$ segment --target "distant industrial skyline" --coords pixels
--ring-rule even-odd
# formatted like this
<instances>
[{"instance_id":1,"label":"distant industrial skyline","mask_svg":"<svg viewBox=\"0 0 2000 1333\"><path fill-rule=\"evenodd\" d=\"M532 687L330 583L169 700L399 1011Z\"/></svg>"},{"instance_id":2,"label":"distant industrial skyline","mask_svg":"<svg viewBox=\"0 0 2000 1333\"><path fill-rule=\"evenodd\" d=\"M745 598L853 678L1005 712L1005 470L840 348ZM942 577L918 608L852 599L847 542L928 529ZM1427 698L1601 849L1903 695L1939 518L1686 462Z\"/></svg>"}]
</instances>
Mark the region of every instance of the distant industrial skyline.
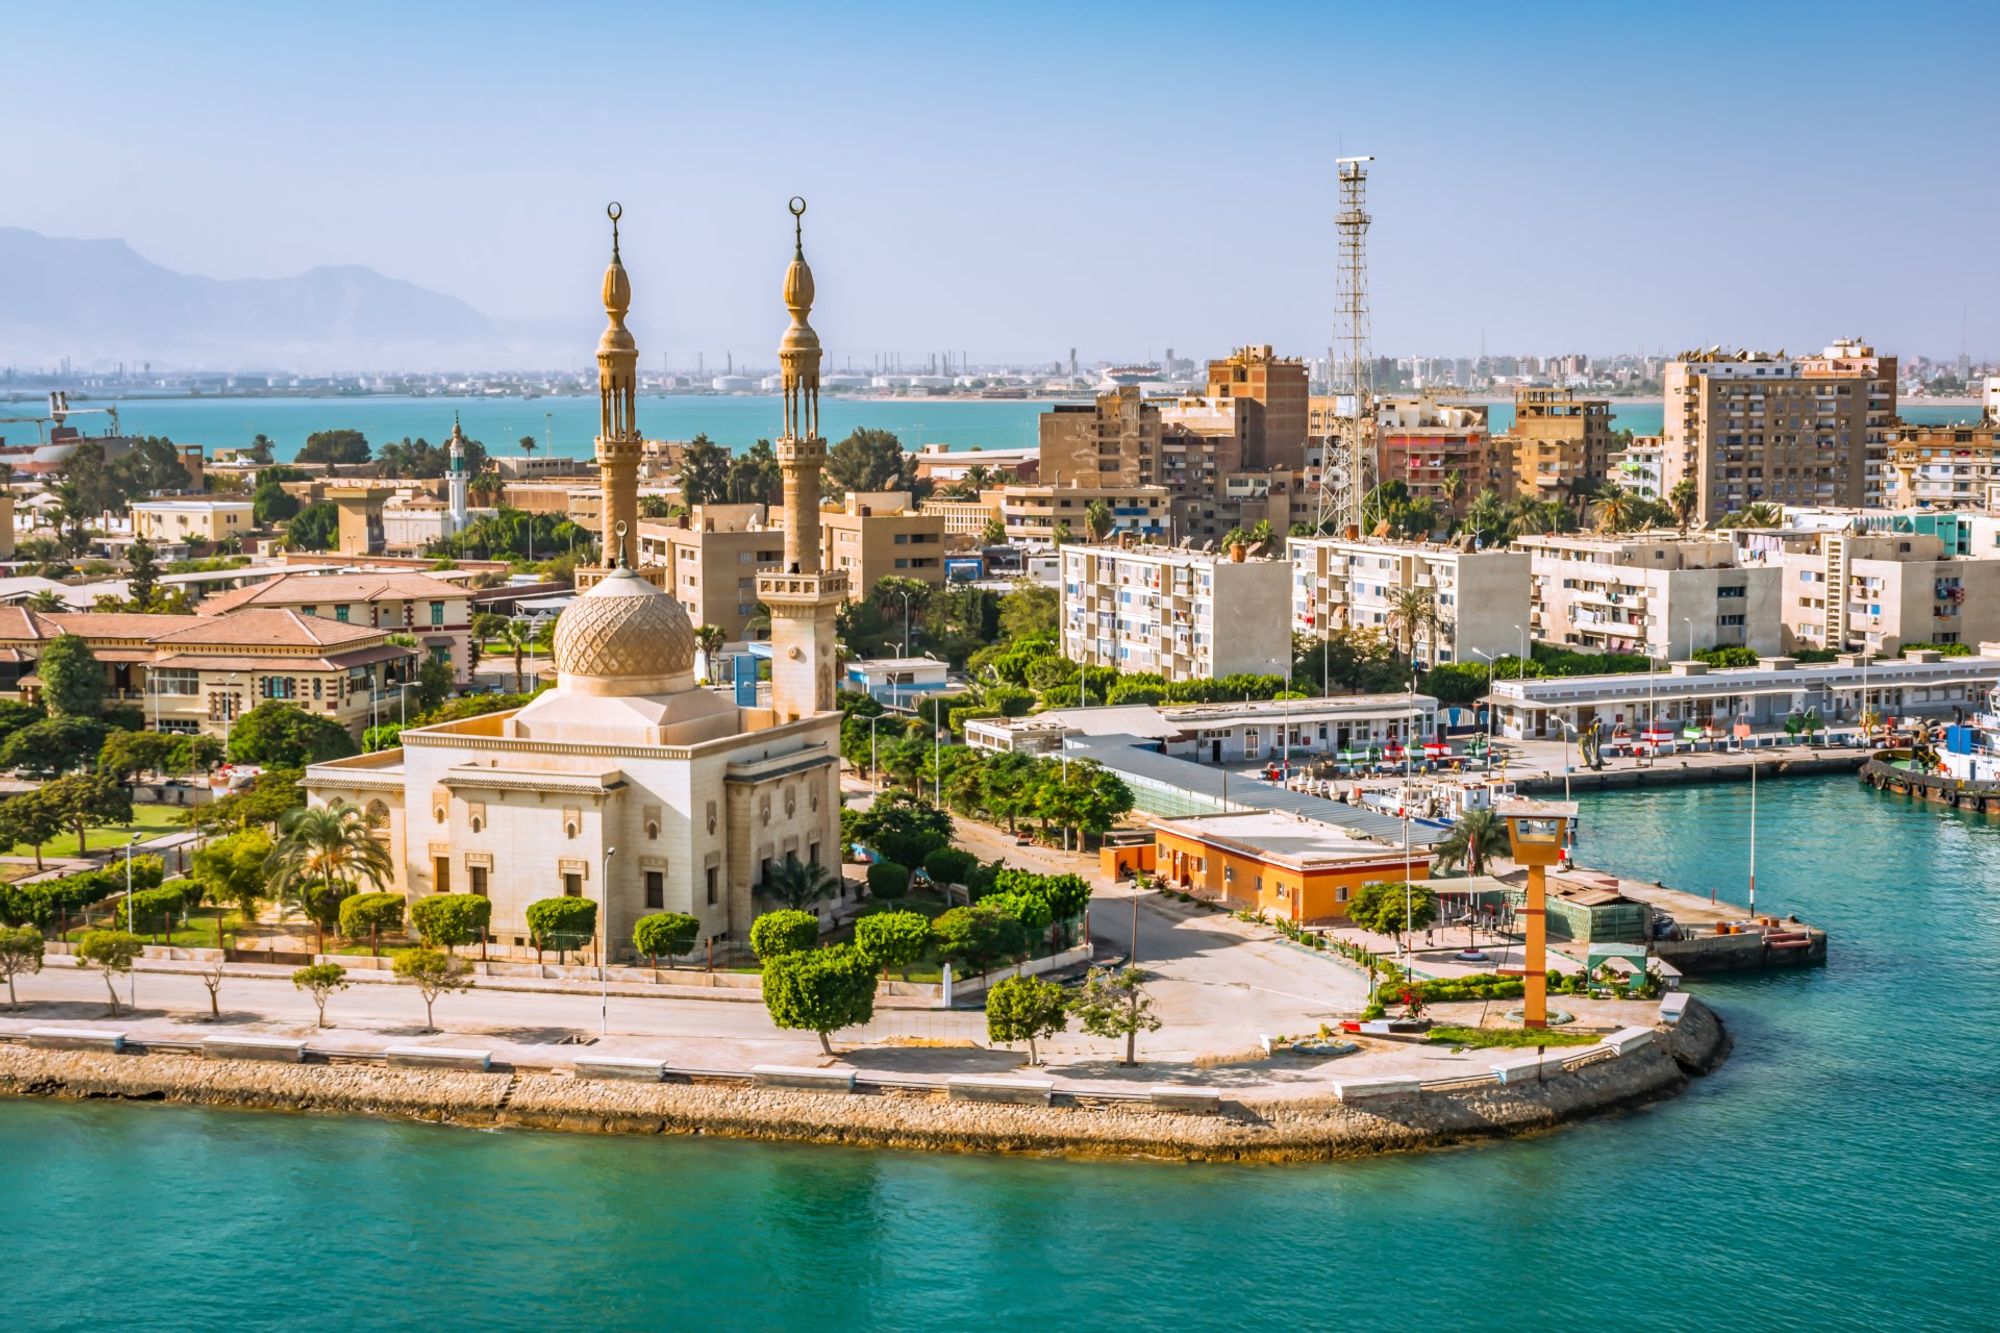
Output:
<instances>
[{"instance_id":1,"label":"distant industrial skyline","mask_svg":"<svg viewBox=\"0 0 2000 1333\"><path fill-rule=\"evenodd\" d=\"M597 6L582 14L505 5L353 6L339 17L193 3L77 11L9 3L3 21L20 59L6 79L16 115L0 222L61 237L118 237L163 267L220 278L289 277L320 265L355 264L454 296L500 319L588 324L608 241L602 205L618 197L635 296L631 322L647 367L772 347L784 318L777 291L790 241L784 198L803 193L830 365L869 365L878 353L969 352L974 362L1203 355L1246 341L1317 357L1333 333L1333 157L1372 151L1374 346L1380 354L1665 353L1715 342L1798 350L1851 334L1907 356L2000 355L2000 272L1990 261L2000 115L1982 63L2000 41L2000 13L1987 6L1571 8L1431 7L1420 30L1383 12L1305 5L1239 6L1218 36L1214 10L1167 5L962 11L875 5L863 17L782 3L751 11Z\"/></svg>"}]
</instances>

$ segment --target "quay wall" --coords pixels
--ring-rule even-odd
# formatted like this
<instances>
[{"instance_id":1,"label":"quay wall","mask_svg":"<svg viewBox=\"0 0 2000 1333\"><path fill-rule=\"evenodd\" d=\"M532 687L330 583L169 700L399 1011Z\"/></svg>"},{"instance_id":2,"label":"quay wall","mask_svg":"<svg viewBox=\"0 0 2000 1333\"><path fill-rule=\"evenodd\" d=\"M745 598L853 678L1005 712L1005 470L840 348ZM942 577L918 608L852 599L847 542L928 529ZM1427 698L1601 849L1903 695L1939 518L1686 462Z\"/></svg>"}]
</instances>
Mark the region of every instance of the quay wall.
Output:
<instances>
[{"instance_id":1,"label":"quay wall","mask_svg":"<svg viewBox=\"0 0 2000 1333\"><path fill-rule=\"evenodd\" d=\"M1749 762L1705 762L1706 755L1668 756L1646 767L1624 767L1602 770L1574 769L1567 777L1571 792L1750 781ZM1756 766L1759 780L1852 772L1868 761L1867 752L1830 750L1814 755L1765 760L1760 758ZM1565 779L1561 772L1514 777L1518 791L1540 794L1563 791Z\"/></svg>"},{"instance_id":2,"label":"quay wall","mask_svg":"<svg viewBox=\"0 0 2000 1333\"><path fill-rule=\"evenodd\" d=\"M1542 1132L1572 1120L1673 1095L1725 1058L1730 1040L1718 1016L1692 1000L1676 1024L1655 1029L1654 1040L1620 1055L1607 1048L1536 1080L1502 1083L1490 1077L1464 1079L1411 1094L1345 1103L1330 1095L1260 1098L1224 1092L1216 1114L1194 1114L1135 1100L1058 1093L1048 1106L952 1100L941 1088L880 1086L851 1095L746 1085L741 1079L681 1082L595 1081L573 1077L567 1070L517 1069L484 1073L340 1063L290 1064L197 1057L178 1053L117 1054L0 1045L0 1096L135 1100L316 1113L381 1115L456 1125L620 1134L700 1134L935 1151L1162 1157L1191 1161L1264 1162L1331 1160Z\"/></svg>"},{"instance_id":3,"label":"quay wall","mask_svg":"<svg viewBox=\"0 0 2000 1333\"><path fill-rule=\"evenodd\" d=\"M1925 773L1897 767L1893 761L1910 759L1910 751L1879 752L1861 767L1860 779L1878 791L1911 797L1969 812L2000 814L2000 782L1962 781L1943 773Z\"/></svg>"}]
</instances>

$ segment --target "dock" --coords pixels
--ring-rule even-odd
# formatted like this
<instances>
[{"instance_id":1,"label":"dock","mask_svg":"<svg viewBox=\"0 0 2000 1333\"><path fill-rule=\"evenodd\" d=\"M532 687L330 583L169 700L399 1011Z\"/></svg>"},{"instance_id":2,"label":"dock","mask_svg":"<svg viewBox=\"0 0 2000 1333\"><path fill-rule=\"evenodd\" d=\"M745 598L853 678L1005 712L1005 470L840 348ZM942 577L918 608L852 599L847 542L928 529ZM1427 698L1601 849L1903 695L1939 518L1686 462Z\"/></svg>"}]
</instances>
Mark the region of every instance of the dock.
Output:
<instances>
[{"instance_id":1,"label":"dock","mask_svg":"<svg viewBox=\"0 0 2000 1333\"><path fill-rule=\"evenodd\" d=\"M1779 917L1766 913L1753 917L1748 907L1647 881L1629 879L1577 866L1550 878L1552 895L1571 889L1608 891L1649 908L1649 913L1670 917L1677 927L1671 936L1646 940L1653 953L1685 974L1778 969L1824 965L1830 940L1826 931L1792 916Z\"/></svg>"},{"instance_id":2,"label":"dock","mask_svg":"<svg viewBox=\"0 0 2000 1333\"><path fill-rule=\"evenodd\" d=\"M1641 762L1628 758L1609 760L1601 770L1572 767L1566 777L1559 763L1511 766L1503 773L1522 793L1545 794L1714 783L1749 782L1753 760L1760 781L1776 778L1809 777L1856 772L1873 756L1871 751L1858 748L1815 748L1802 746L1764 747L1749 751L1692 751Z\"/></svg>"}]
</instances>

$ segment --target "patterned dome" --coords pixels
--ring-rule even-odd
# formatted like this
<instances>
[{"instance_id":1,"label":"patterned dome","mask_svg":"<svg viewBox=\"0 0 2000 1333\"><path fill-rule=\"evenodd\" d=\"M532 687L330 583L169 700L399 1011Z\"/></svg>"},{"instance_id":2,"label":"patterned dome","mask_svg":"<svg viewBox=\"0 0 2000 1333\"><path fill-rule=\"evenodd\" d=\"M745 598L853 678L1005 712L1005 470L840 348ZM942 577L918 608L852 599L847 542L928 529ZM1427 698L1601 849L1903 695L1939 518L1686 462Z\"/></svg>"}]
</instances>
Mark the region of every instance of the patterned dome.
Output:
<instances>
[{"instance_id":1,"label":"patterned dome","mask_svg":"<svg viewBox=\"0 0 2000 1333\"><path fill-rule=\"evenodd\" d=\"M558 617L554 638L554 657L561 687L577 692L610 695L657 694L692 688L696 646L690 621L682 604L628 568L617 568L569 606Z\"/></svg>"}]
</instances>

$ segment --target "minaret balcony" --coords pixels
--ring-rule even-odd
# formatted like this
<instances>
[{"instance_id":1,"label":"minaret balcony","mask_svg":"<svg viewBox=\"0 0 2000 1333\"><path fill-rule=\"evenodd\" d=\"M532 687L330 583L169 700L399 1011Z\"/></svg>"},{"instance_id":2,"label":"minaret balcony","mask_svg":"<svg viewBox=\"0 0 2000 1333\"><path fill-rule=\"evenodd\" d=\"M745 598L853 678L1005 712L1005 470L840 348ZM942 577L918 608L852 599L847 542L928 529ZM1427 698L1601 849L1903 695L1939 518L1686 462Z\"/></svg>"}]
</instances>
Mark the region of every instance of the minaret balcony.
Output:
<instances>
[{"instance_id":1,"label":"minaret balcony","mask_svg":"<svg viewBox=\"0 0 2000 1333\"><path fill-rule=\"evenodd\" d=\"M756 581L757 595L761 601L815 601L847 597L848 578L844 571L806 574L766 571L759 574Z\"/></svg>"}]
</instances>

